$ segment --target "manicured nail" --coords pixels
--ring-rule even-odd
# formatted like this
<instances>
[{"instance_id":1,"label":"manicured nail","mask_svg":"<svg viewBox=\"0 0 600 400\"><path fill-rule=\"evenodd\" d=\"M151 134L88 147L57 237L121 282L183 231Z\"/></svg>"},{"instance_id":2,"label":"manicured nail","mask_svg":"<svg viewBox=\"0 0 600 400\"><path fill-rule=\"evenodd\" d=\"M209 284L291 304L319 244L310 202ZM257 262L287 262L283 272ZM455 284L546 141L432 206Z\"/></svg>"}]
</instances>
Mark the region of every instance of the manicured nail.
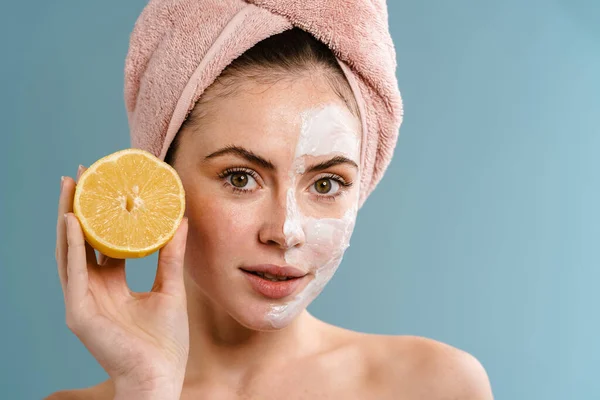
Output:
<instances>
[{"instance_id":1,"label":"manicured nail","mask_svg":"<svg viewBox=\"0 0 600 400\"><path fill-rule=\"evenodd\" d=\"M61 176L61 182L60 187L61 193L63 188L64 182L65 177L63 176Z\"/></svg>"}]
</instances>

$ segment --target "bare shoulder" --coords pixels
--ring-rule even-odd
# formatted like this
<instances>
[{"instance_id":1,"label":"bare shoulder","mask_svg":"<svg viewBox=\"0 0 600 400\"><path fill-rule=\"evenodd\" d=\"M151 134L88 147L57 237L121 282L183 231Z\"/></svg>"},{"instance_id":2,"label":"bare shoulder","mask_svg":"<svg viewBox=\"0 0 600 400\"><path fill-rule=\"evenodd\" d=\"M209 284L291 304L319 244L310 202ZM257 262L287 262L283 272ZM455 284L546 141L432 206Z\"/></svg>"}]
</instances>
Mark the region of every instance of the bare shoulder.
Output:
<instances>
[{"instance_id":1,"label":"bare shoulder","mask_svg":"<svg viewBox=\"0 0 600 400\"><path fill-rule=\"evenodd\" d=\"M493 396L488 376L482 364L472 355L464 351L444 343L423 337L412 336L361 335L360 339L368 356L370 383L383 388L392 398L402 394L402 398L417 399L450 399L473 400L492 400Z\"/></svg>"},{"instance_id":2,"label":"bare shoulder","mask_svg":"<svg viewBox=\"0 0 600 400\"><path fill-rule=\"evenodd\" d=\"M114 392L112 384L110 380L108 380L91 387L80 389L64 390L53 393L43 400L108 400L114 398Z\"/></svg>"}]
</instances>

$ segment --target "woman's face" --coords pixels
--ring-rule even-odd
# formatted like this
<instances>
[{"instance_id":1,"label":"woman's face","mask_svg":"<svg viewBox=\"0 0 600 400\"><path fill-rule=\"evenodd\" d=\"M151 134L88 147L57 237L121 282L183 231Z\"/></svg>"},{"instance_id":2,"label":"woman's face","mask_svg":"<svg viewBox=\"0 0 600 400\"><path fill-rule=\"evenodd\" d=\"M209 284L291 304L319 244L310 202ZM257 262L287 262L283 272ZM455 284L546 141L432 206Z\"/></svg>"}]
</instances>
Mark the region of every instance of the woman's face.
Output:
<instances>
[{"instance_id":1,"label":"woman's face","mask_svg":"<svg viewBox=\"0 0 600 400\"><path fill-rule=\"evenodd\" d=\"M278 329L287 325L318 295L337 269L350 238L356 217L359 193L360 123L337 94L330 88L324 78L308 77L267 85L246 81L235 94L212 99L198 127L182 130L175 165L186 190L186 216L190 219L186 259L186 279L191 279L197 288L241 324L251 329L262 330Z\"/></svg>"}]
</instances>

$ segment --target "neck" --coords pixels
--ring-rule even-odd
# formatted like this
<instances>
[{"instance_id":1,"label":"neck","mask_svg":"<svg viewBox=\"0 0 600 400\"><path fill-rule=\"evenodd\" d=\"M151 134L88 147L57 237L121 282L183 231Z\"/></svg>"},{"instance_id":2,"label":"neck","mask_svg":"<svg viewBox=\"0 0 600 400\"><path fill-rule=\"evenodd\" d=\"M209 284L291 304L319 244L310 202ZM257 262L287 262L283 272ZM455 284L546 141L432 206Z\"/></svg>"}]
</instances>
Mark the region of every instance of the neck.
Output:
<instances>
[{"instance_id":1,"label":"neck","mask_svg":"<svg viewBox=\"0 0 600 400\"><path fill-rule=\"evenodd\" d=\"M265 368L283 364L319 351L320 337L326 325L312 316L305 310L291 323L283 329L265 332L250 329L242 325L211 300L192 283L186 283L190 337L190 349L186 373L186 379L193 381L232 379L237 380L241 377Z\"/></svg>"}]
</instances>

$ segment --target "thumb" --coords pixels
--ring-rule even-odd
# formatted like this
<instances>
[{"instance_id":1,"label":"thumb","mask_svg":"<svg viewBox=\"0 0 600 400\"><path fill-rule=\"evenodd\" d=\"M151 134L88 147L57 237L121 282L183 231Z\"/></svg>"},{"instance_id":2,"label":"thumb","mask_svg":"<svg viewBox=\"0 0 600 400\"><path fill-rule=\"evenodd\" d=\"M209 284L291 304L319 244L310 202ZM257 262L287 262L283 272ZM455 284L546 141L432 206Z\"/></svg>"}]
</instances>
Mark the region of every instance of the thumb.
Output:
<instances>
[{"instance_id":1,"label":"thumb","mask_svg":"<svg viewBox=\"0 0 600 400\"><path fill-rule=\"evenodd\" d=\"M183 269L188 227L188 219L184 216L174 236L159 252L157 272L152 289L153 292L159 292L172 295L182 294L184 292Z\"/></svg>"}]
</instances>

